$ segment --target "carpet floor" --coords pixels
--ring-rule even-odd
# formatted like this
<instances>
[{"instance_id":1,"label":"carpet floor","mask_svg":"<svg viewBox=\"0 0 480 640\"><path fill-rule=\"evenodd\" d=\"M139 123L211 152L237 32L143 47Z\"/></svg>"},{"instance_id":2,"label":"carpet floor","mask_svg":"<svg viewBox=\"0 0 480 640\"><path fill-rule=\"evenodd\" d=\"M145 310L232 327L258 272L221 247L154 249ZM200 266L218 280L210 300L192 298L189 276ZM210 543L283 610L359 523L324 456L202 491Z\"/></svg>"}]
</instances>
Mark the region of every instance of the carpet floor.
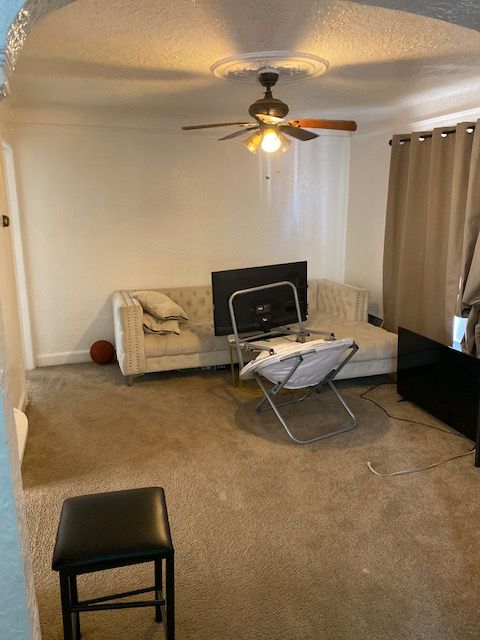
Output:
<instances>
[{"instance_id":1,"label":"carpet floor","mask_svg":"<svg viewBox=\"0 0 480 640\"><path fill-rule=\"evenodd\" d=\"M38 369L29 375L29 434L23 466L25 498L43 640L62 639L58 576L49 568L62 501L69 496L159 484L165 488L176 555L176 624L178 640L401 640L467 640L479 637L480 621L480 470L473 467L473 454L411 476L377 477L367 468L367 461L382 472L425 465L469 450L472 442L421 425L390 419L380 407L359 396L378 380L344 381L338 385L359 419L356 430L304 448L292 443L270 411L258 414L253 410L259 398L252 389L232 388L229 371L194 371L146 376L128 388L117 367L81 364ZM162 626L155 623L150 608L82 614L83 640L156 640L164 637ZM151 585L152 567L144 565L79 577L80 597L91 597ZM295 428L304 435L346 420L331 391L287 409ZM444 425L398 397L394 385L384 383L366 394L391 414L446 429Z\"/></svg>"}]
</instances>

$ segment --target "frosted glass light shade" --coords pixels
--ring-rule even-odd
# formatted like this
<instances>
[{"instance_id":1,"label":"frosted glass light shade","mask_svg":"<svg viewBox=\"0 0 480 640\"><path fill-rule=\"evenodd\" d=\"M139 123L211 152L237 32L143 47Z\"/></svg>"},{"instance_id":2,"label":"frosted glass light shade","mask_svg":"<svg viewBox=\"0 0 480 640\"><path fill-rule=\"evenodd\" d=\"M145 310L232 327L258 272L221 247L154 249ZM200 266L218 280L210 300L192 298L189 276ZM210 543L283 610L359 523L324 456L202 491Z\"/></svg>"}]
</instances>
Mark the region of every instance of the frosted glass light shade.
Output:
<instances>
[{"instance_id":1,"label":"frosted glass light shade","mask_svg":"<svg viewBox=\"0 0 480 640\"><path fill-rule=\"evenodd\" d=\"M256 131L246 138L243 142L249 151L253 153L256 153L262 142L263 135L260 131Z\"/></svg>"},{"instance_id":2,"label":"frosted glass light shade","mask_svg":"<svg viewBox=\"0 0 480 640\"><path fill-rule=\"evenodd\" d=\"M262 150L268 153L273 153L279 150L281 145L281 141L276 131L272 129L269 129L264 132L263 137L261 144Z\"/></svg>"}]
</instances>

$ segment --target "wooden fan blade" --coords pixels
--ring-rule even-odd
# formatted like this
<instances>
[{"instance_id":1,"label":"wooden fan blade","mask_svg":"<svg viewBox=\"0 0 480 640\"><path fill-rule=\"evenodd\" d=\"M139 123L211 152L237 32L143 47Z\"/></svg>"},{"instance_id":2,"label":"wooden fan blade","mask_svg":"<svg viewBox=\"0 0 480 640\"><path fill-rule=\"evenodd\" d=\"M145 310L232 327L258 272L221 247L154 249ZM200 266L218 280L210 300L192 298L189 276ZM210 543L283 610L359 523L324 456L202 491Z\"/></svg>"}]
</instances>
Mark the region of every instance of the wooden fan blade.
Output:
<instances>
[{"instance_id":1,"label":"wooden fan blade","mask_svg":"<svg viewBox=\"0 0 480 640\"><path fill-rule=\"evenodd\" d=\"M280 125L281 132L298 139L303 141L307 141L319 137L318 134L308 131L298 127L293 127L287 124L288 125Z\"/></svg>"},{"instance_id":2,"label":"wooden fan blade","mask_svg":"<svg viewBox=\"0 0 480 640\"><path fill-rule=\"evenodd\" d=\"M225 136L217 140L221 141L228 140L251 131L256 130L260 127L257 126L252 126L244 128L244 129Z\"/></svg>"},{"instance_id":3,"label":"wooden fan blade","mask_svg":"<svg viewBox=\"0 0 480 640\"><path fill-rule=\"evenodd\" d=\"M183 126L182 129L185 130L191 130L209 128L219 127L226 126L236 126L234 125L243 126L248 126L256 123L246 122L230 122L226 123L205 124L199 125Z\"/></svg>"},{"instance_id":4,"label":"wooden fan blade","mask_svg":"<svg viewBox=\"0 0 480 640\"><path fill-rule=\"evenodd\" d=\"M357 131L357 125L355 121L341 120L332 120L310 119L298 119L296 120L291 120L287 123L293 127L319 128L324 129L330 129L352 131Z\"/></svg>"}]
</instances>

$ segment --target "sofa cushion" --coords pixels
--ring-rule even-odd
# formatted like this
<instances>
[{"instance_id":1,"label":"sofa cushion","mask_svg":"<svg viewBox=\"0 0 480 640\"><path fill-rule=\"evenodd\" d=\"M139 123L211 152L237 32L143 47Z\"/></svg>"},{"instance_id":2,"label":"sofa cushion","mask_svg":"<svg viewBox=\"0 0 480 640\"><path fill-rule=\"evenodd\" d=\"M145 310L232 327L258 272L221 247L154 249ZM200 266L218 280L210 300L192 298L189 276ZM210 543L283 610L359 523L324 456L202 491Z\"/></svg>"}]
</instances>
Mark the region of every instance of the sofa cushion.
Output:
<instances>
[{"instance_id":1,"label":"sofa cushion","mask_svg":"<svg viewBox=\"0 0 480 640\"><path fill-rule=\"evenodd\" d=\"M215 336L212 323L189 323L183 328L180 335L169 334L167 335L160 335L146 334L144 342L145 354L146 358L172 355L202 353L216 351L225 351L228 347L227 337Z\"/></svg>"},{"instance_id":2,"label":"sofa cushion","mask_svg":"<svg viewBox=\"0 0 480 640\"><path fill-rule=\"evenodd\" d=\"M132 294L140 303L144 310L148 313L158 318L166 320L171 320L173 319L187 321L189 317L179 304L170 299L167 295L158 291L150 290L144 291L137 291Z\"/></svg>"},{"instance_id":3,"label":"sofa cushion","mask_svg":"<svg viewBox=\"0 0 480 640\"><path fill-rule=\"evenodd\" d=\"M305 327L322 331L333 332L336 338L342 338L353 337L359 348L352 361L359 362L396 358L397 356L397 336L381 328L362 321L350 321L319 311L315 311L309 316L309 320L305 323ZM319 336L312 334L311 339L317 339Z\"/></svg>"},{"instance_id":4,"label":"sofa cushion","mask_svg":"<svg viewBox=\"0 0 480 640\"><path fill-rule=\"evenodd\" d=\"M149 333L164 334L173 333L177 335L181 333L179 322L177 319L164 320L157 318L146 312L143 312L143 325L145 333Z\"/></svg>"},{"instance_id":5,"label":"sofa cushion","mask_svg":"<svg viewBox=\"0 0 480 640\"><path fill-rule=\"evenodd\" d=\"M213 321L213 315L212 294L211 287L205 286L194 286L192 287L180 287L165 289L167 288L158 289L182 307L188 315L191 322L200 323L207 323Z\"/></svg>"}]
</instances>

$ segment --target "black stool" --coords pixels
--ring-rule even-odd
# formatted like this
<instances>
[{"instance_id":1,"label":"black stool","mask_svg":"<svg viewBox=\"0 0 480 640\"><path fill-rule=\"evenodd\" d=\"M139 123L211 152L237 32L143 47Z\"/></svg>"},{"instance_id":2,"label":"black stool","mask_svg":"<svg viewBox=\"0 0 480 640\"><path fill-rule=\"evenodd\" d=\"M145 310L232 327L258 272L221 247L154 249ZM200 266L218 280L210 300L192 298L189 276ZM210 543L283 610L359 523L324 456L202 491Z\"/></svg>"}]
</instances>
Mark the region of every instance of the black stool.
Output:
<instances>
[{"instance_id":1,"label":"black stool","mask_svg":"<svg viewBox=\"0 0 480 640\"><path fill-rule=\"evenodd\" d=\"M113 609L154 606L156 611L155 620L164 623L166 640L174 640L174 550L171 539L164 489L159 486L74 497L64 500L51 567L59 572L64 636L64 640L80 639L80 612ZM154 586L137 590L89 600L78 601L77 575L130 565L154 561ZM156 599L113 603L109 601L153 591ZM166 588L164 597L162 590L164 559Z\"/></svg>"}]
</instances>

